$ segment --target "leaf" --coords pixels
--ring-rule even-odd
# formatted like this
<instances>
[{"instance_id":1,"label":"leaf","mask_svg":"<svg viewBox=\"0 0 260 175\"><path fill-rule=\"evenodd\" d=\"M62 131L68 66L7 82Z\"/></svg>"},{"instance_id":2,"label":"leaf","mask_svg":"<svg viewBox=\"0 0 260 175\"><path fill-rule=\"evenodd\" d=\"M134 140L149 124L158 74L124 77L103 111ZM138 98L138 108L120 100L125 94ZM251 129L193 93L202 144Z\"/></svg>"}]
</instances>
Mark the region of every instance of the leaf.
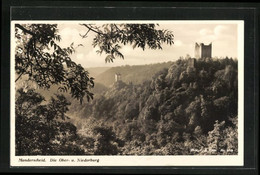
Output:
<instances>
[{"instance_id":1,"label":"leaf","mask_svg":"<svg viewBox=\"0 0 260 175\"><path fill-rule=\"evenodd\" d=\"M115 59L113 55L107 55L107 57L105 59L106 64L107 62L110 63L108 62L113 62L113 59Z\"/></svg>"}]
</instances>

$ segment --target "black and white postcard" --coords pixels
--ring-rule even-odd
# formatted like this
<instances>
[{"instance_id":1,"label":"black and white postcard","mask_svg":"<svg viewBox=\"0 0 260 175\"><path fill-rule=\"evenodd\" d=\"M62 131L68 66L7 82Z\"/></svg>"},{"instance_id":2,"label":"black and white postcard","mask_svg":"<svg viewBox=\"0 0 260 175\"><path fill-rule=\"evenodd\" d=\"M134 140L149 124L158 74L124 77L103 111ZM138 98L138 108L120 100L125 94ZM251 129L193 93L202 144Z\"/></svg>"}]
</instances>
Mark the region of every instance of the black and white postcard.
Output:
<instances>
[{"instance_id":1,"label":"black and white postcard","mask_svg":"<svg viewBox=\"0 0 260 175\"><path fill-rule=\"evenodd\" d=\"M11 166L244 166L244 26L244 20L105 20L101 21L87 20L54 21L42 20L18 21L13 20L11 24L11 126Z\"/></svg>"}]
</instances>

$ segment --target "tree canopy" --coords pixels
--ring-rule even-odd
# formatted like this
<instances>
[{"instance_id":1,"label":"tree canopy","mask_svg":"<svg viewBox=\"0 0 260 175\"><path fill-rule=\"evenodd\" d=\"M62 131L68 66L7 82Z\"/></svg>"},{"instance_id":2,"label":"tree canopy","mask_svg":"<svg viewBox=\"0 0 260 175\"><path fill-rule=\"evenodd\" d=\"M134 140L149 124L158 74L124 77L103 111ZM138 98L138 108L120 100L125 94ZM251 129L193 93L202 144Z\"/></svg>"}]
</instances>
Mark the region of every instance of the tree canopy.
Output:
<instances>
[{"instance_id":1,"label":"tree canopy","mask_svg":"<svg viewBox=\"0 0 260 175\"><path fill-rule=\"evenodd\" d=\"M77 133L77 128L71 123L66 121L69 117L64 114L68 111L68 107L70 104L63 95L57 95L51 99L48 103L44 103L45 100L43 96L33 90L35 89L29 89L27 92L22 89L18 89L16 96L16 102L15 106L16 118L15 122L16 132L15 136L16 138L16 154L19 155L79 155L84 153L84 149L80 148L79 137Z\"/></svg>"}]
</instances>

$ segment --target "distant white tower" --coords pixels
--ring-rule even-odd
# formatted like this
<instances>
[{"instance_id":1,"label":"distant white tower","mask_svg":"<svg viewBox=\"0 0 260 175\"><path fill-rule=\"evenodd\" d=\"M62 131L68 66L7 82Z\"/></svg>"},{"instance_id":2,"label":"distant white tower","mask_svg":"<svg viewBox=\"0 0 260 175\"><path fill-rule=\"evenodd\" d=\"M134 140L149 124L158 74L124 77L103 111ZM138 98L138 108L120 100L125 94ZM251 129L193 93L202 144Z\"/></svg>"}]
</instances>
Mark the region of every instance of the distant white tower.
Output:
<instances>
[{"instance_id":1,"label":"distant white tower","mask_svg":"<svg viewBox=\"0 0 260 175\"><path fill-rule=\"evenodd\" d=\"M120 73L116 73L115 76L115 82L121 81L121 74Z\"/></svg>"}]
</instances>

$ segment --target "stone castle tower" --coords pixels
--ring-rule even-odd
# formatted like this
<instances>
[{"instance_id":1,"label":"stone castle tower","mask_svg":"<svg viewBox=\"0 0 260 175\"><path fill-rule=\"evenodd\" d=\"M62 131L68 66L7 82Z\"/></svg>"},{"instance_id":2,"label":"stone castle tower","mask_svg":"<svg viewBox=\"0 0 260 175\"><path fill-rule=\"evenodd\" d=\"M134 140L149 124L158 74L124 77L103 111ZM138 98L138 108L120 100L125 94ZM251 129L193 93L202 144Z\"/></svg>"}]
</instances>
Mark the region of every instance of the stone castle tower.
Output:
<instances>
[{"instance_id":1,"label":"stone castle tower","mask_svg":"<svg viewBox=\"0 0 260 175\"><path fill-rule=\"evenodd\" d=\"M212 43L208 44L210 45L206 45L203 43L195 43L195 58L211 58L212 56Z\"/></svg>"},{"instance_id":2,"label":"stone castle tower","mask_svg":"<svg viewBox=\"0 0 260 175\"><path fill-rule=\"evenodd\" d=\"M116 73L115 76L115 82L121 81L121 74L120 73Z\"/></svg>"}]
</instances>

